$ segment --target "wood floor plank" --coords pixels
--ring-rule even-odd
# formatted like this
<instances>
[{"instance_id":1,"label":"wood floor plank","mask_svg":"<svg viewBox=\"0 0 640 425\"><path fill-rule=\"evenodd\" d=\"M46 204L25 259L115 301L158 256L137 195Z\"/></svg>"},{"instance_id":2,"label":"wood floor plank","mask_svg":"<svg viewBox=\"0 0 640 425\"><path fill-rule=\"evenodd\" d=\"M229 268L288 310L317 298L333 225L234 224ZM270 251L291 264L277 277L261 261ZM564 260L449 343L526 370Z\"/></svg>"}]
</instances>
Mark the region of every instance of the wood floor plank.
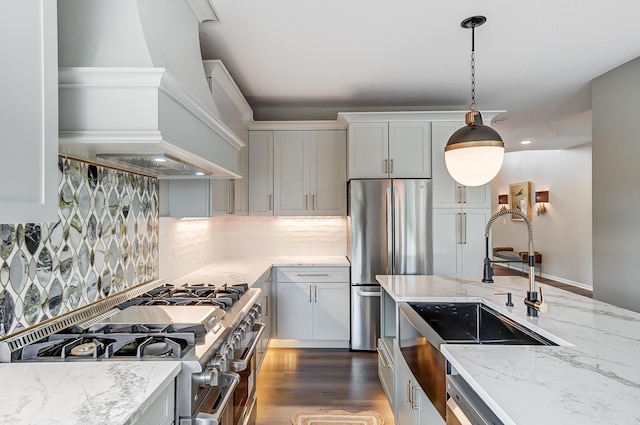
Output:
<instances>
[{"instance_id":1,"label":"wood floor plank","mask_svg":"<svg viewBox=\"0 0 640 425\"><path fill-rule=\"evenodd\" d=\"M256 392L258 397L256 425L284 425L291 424L290 417L296 410L305 408L329 410L344 410L352 412L374 410L385 416L385 424L393 425L393 415L377 375L377 353L354 352L344 349L300 349L268 348L260 373L257 378Z\"/></svg>"}]
</instances>

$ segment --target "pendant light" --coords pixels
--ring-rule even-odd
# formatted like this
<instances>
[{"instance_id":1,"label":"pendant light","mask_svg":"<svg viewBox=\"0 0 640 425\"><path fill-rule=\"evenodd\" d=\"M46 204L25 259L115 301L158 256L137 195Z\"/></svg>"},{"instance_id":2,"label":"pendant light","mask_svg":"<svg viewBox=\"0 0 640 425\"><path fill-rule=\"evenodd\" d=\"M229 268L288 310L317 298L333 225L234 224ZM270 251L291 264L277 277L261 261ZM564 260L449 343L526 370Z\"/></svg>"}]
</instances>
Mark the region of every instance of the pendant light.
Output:
<instances>
[{"instance_id":1,"label":"pendant light","mask_svg":"<svg viewBox=\"0 0 640 425\"><path fill-rule=\"evenodd\" d=\"M484 24L487 19L483 16L473 16L462 21L461 26L472 30L471 73L471 99L470 110L465 117L466 126L456 131L450 138L445 148L445 161L447 169L452 178L464 186L478 186L486 184L494 178L500 170L504 157L504 143L498 133L490 127L483 125L481 114L476 108L475 97L475 28Z\"/></svg>"}]
</instances>

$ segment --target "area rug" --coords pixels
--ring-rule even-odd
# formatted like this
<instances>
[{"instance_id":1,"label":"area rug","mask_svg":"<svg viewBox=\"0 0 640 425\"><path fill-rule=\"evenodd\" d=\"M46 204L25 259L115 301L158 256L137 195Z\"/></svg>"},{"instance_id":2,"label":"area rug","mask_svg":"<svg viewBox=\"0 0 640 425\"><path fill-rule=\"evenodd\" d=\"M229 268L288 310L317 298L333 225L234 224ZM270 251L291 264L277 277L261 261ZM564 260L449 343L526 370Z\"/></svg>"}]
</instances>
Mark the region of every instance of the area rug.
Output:
<instances>
[{"instance_id":1,"label":"area rug","mask_svg":"<svg viewBox=\"0 0 640 425\"><path fill-rule=\"evenodd\" d=\"M380 414L374 411L367 411L355 413L339 410L324 411L322 410L297 410L292 416L291 420L293 425L384 425L384 417Z\"/></svg>"}]
</instances>

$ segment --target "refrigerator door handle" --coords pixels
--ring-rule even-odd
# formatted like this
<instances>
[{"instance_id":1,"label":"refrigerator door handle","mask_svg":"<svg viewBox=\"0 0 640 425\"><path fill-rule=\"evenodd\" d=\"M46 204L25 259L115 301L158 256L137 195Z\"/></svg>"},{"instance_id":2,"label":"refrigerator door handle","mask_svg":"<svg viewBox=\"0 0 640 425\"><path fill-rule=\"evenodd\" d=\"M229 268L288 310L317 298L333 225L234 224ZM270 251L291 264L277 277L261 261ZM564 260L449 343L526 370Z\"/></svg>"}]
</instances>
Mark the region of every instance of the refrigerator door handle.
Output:
<instances>
[{"instance_id":1,"label":"refrigerator door handle","mask_svg":"<svg viewBox=\"0 0 640 425\"><path fill-rule=\"evenodd\" d=\"M381 297L381 293L380 291L372 292L367 292L360 290L358 290L357 293L358 296L367 297Z\"/></svg>"},{"instance_id":2,"label":"refrigerator door handle","mask_svg":"<svg viewBox=\"0 0 640 425\"><path fill-rule=\"evenodd\" d=\"M457 241L456 242L457 244L461 244L461 239L462 239L461 235L462 221L462 215L461 213L457 213L456 230L456 237Z\"/></svg>"},{"instance_id":3,"label":"refrigerator door handle","mask_svg":"<svg viewBox=\"0 0 640 425\"><path fill-rule=\"evenodd\" d=\"M391 187L386 187L386 210L387 244L387 259L388 263L387 268L387 273L393 274L393 222L392 211L393 205L392 200Z\"/></svg>"}]
</instances>

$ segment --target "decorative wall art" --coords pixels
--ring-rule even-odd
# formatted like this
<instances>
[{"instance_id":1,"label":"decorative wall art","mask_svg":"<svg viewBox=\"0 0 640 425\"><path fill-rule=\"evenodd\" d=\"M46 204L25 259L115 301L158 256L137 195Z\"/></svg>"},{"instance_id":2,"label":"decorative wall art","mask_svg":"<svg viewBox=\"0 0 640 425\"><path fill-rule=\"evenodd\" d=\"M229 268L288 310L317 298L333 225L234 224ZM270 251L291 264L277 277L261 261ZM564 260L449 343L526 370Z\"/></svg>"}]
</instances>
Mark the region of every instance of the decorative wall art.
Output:
<instances>
[{"instance_id":1,"label":"decorative wall art","mask_svg":"<svg viewBox=\"0 0 640 425\"><path fill-rule=\"evenodd\" d=\"M0 338L139 284L158 278L158 243L159 229L158 184L157 179L60 157L58 164L59 171L58 192L58 221L49 223L30 223L0 224Z\"/></svg>"},{"instance_id":2,"label":"decorative wall art","mask_svg":"<svg viewBox=\"0 0 640 425\"><path fill-rule=\"evenodd\" d=\"M519 211L527 216L527 218L531 221L532 217L531 206L531 182L527 181L527 182L511 184L509 193L510 199L510 206L512 210ZM511 221L525 221L519 216L511 213Z\"/></svg>"}]
</instances>

